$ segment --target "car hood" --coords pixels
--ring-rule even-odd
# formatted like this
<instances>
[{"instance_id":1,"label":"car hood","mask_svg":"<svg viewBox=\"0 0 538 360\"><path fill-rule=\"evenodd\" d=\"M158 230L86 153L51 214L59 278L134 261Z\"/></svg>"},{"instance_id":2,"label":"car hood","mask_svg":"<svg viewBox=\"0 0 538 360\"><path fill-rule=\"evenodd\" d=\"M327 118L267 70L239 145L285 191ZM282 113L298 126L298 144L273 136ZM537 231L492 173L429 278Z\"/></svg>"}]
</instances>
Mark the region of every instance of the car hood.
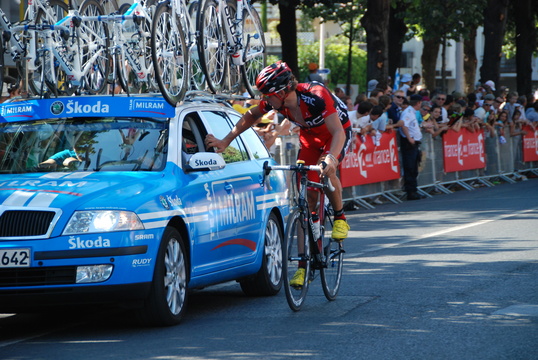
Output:
<instances>
[{"instance_id":1,"label":"car hood","mask_svg":"<svg viewBox=\"0 0 538 360\"><path fill-rule=\"evenodd\" d=\"M163 181L164 174L160 173L136 172L76 172L74 173L46 173L7 175L0 175L0 210L8 208L56 208L76 210L91 209L126 209L136 211L141 202L136 200L136 195L145 194L137 198L147 200L150 192L155 192L158 184Z\"/></svg>"}]
</instances>

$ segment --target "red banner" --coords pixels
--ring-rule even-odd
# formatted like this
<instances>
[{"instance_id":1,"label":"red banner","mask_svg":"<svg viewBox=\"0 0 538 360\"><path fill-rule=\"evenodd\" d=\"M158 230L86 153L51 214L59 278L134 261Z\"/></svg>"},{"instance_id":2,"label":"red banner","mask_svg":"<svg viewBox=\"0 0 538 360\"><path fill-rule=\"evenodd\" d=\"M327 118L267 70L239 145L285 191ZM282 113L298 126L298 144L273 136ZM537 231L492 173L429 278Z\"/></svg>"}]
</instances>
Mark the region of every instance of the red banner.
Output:
<instances>
[{"instance_id":1,"label":"red banner","mask_svg":"<svg viewBox=\"0 0 538 360\"><path fill-rule=\"evenodd\" d=\"M485 157L485 147L484 134L483 130L472 133L463 127L458 133L449 129L443 136L444 168L445 172L452 172L484 168L486 164Z\"/></svg>"},{"instance_id":2,"label":"red banner","mask_svg":"<svg viewBox=\"0 0 538 360\"><path fill-rule=\"evenodd\" d=\"M397 179L400 178L400 169L398 157L398 150L395 132L386 132L382 134L379 146L375 146L372 136L368 135L364 136L364 143L357 134L352 142L351 148L341 162L340 169L341 182L343 187L355 186Z\"/></svg>"},{"instance_id":3,"label":"red banner","mask_svg":"<svg viewBox=\"0 0 538 360\"><path fill-rule=\"evenodd\" d=\"M538 129L534 130L531 126L525 126L523 130L524 130L528 133L523 136L523 161L525 162L538 161Z\"/></svg>"}]
</instances>

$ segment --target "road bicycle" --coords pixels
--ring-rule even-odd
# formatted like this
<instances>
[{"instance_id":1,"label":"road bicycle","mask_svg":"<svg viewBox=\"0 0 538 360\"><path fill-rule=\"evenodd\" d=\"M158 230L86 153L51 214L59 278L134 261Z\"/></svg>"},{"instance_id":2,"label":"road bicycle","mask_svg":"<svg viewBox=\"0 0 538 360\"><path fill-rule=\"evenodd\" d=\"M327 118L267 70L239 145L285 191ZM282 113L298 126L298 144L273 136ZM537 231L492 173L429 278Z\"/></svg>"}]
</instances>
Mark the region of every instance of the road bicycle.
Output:
<instances>
[{"instance_id":1,"label":"road bicycle","mask_svg":"<svg viewBox=\"0 0 538 360\"><path fill-rule=\"evenodd\" d=\"M171 105L175 106L182 101L189 86L190 82L190 68L189 51L185 37L185 30L187 26L187 13L185 0L166 0L159 3L154 14L151 39L152 57L156 76L159 87L163 96Z\"/></svg>"},{"instance_id":2,"label":"road bicycle","mask_svg":"<svg viewBox=\"0 0 538 360\"><path fill-rule=\"evenodd\" d=\"M29 85L37 95L45 95L45 86L55 95L70 95L75 93L79 94L85 91L90 94L102 93L106 88L110 64L108 52L109 46L109 36L106 24L91 19L104 14L104 10L97 0L87 0L81 5L79 10L68 9L65 17L55 23L51 30L35 32L36 50L36 69L28 80ZM50 0L50 4L60 9L56 14L65 13L63 2L56 0Z\"/></svg>"},{"instance_id":3,"label":"road bicycle","mask_svg":"<svg viewBox=\"0 0 538 360\"><path fill-rule=\"evenodd\" d=\"M58 0L34 0L28 2L28 6L26 10L24 20L20 23L11 23L4 11L0 8L0 28L2 32L0 50L0 73L2 77L0 83L0 88L3 88L4 62L4 58L5 54L9 53L17 68L19 76L17 82L23 81L24 90L27 90L28 76L32 76L38 69L39 65L38 54L39 42L37 33L45 31L49 31L53 28L55 23L66 15L68 6L66 3Z\"/></svg>"},{"instance_id":4,"label":"road bicycle","mask_svg":"<svg viewBox=\"0 0 538 360\"><path fill-rule=\"evenodd\" d=\"M210 90L215 93L221 92L242 93L243 86L252 97L258 96L255 84L256 77L266 64L266 50L264 32L258 13L252 5L250 0L201 0L198 13L197 28L199 34L198 51L202 68L206 76L206 81Z\"/></svg>"},{"instance_id":5,"label":"road bicycle","mask_svg":"<svg viewBox=\"0 0 538 360\"><path fill-rule=\"evenodd\" d=\"M139 93L154 92L158 90L151 53L151 33L152 15L155 11L155 0L136 0L131 4L125 3L116 11L108 15L87 18L87 20L104 22L108 26L111 37L110 52L112 63L109 82L115 84L116 80L125 93ZM84 7L85 1L80 7Z\"/></svg>"},{"instance_id":6,"label":"road bicycle","mask_svg":"<svg viewBox=\"0 0 538 360\"><path fill-rule=\"evenodd\" d=\"M308 179L307 175L309 171L321 172L321 166L305 165L303 160L298 160L296 165L283 165L269 166L267 162L263 165L265 177L273 170L293 171L293 183L298 185L292 208L287 222L283 255L283 281L288 304L293 311L299 311L305 300L310 284L316 277L316 271L319 271L323 292L326 298L330 301L335 300L340 289L343 267L344 250L342 241L337 241L331 237L333 222L333 210L325 194L325 190L334 191L334 187L325 177L322 182L314 182ZM307 190L315 189L320 192L319 201L316 212L310 212L307 196ZM305 269L305 282L301 285L293 285L291 281L295 273L300 267Z\"/></svg>"}]
</instances>

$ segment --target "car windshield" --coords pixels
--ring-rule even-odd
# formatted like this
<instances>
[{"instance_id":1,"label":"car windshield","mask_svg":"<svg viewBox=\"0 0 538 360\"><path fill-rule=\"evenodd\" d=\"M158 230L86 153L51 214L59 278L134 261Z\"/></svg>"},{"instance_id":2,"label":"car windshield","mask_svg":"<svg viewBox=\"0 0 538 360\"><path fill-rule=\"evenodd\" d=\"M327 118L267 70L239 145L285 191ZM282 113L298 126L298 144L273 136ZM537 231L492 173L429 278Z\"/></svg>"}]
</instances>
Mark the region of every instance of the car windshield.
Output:
<instances>
[{"instance_id":1,"label":"car windshield","mask_svg":"<svg viewBox=\"0 0 538 360\"><path fill-rule=\"evenodd\" d=\"M104 117L98 118L82 118L78 117L27 122L0 123L0 174L60 171L159 171L164 167L166 160L168 137L168 122L162 119Z\"/></svg>"}]
</instances>

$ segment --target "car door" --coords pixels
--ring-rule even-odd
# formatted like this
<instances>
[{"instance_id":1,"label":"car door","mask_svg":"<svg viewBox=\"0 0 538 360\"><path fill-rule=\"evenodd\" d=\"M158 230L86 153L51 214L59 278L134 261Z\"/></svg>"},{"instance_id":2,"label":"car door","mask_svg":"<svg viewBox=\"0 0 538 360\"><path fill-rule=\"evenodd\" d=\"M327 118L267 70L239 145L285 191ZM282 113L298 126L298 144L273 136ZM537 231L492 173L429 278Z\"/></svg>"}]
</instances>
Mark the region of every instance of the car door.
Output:
<instances>
[{"instance_id":1,"label":"car door","mask_svg":"<svg viewBox=\"0 0 538 360\"><path fill-rule=\"evenodd\" d=\"M260 229L261 216L256 208L255 200L260 191L261 167L252 162L249 153L239 138L234 140L222 155L226 163L225 168L219 170L187 172L188 188L182 195L185 200L185 207L191 214L187 217L191 231L192 253L191 265L193 277L228 269L254 261L258 244L257 231L254 231L254 223L256 229ZM217 137L223 138L231 129L229 115L223 111L202 111L198 113L192 113L184 118L182 129L183 146L187 153L199 151L213 151L213 149L206 149L203 140L208 133L212 133ZM188 161L188 154L184 160Z\"/></svg>"}]
</instances>

